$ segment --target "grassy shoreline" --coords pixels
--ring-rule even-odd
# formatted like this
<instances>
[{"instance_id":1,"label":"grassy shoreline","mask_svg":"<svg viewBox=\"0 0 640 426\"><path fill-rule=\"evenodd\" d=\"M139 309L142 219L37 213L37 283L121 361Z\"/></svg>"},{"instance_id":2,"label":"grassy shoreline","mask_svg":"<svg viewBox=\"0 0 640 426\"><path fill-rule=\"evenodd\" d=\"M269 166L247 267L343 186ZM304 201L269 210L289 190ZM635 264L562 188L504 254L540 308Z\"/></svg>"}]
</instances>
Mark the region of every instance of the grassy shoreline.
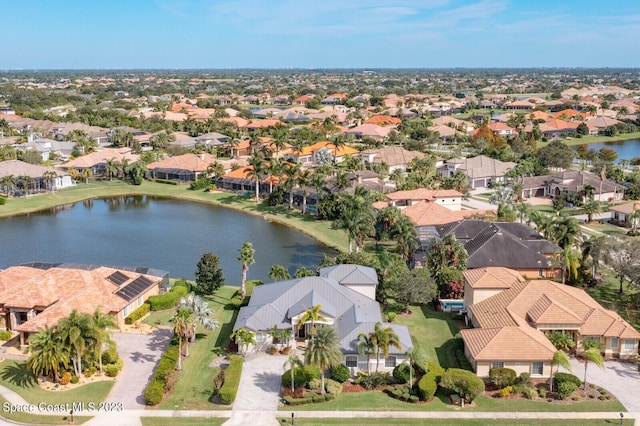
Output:
<instances>
[{"instance_id":1,"label":"grassy shoreline","mask_svg":"<svg viewBox=\"0 0 640 426\"><path fill-rule=\"evenodd\" d=\"M233 209L240 212L264 217L265 219L285 226L289 226L315 239L324 245L343 252L348 248L346 234L343 230L332 229L330 222L316 220L314 216L301 214L298 210L290 210L285 206L270 207L264 201L257 205L251 198L230 193L218 192L190 191L186 185L170 185L144 181L142 185L136 186L120 181L93 181L87 184L79 183L75 187L62 190L54 193L42 194L21 198L10 198L5 205L0 206L0 218L34 213L56 207L79 202L89 199L128 196L145 195L204 203Z\"/></svg>"},{"instance_id":2,"label":"grassy shoreline","mask_svg":"<svg viewBox=\"0 0 640 426\"><path fill-rule=\"evenodd\" d=\"M615 136L587 136L580 138L564 139L560 140L565 144L569 146L587 145L590 144L612 142L620 142L628 140L636 139L640 139L640 132L636 132L630 133L619 134ZM538 148L546 146L550 142L542 142L538 141Z\"/></svg>"}]
</instances>

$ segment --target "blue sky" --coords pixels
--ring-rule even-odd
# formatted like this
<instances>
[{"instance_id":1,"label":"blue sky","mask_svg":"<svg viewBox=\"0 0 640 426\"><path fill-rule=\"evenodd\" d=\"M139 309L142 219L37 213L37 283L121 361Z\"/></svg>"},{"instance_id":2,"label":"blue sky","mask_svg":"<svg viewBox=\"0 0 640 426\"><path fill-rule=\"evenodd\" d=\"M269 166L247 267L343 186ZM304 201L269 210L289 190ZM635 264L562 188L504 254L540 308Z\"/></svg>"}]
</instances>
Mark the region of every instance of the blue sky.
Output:
<instances>
[{"instance_id":1,"label":"blue sky","mask_svg":"<svg viewBox=\"0 0 640 426\"><path fill-rule=\"evenodd\" d=\"M0 69L169 68L356 68L527 67L640 67L640 1L635 0L330 0L22 0L2 3L3 41L0 48Z\"/></svg>"}]
</instances>

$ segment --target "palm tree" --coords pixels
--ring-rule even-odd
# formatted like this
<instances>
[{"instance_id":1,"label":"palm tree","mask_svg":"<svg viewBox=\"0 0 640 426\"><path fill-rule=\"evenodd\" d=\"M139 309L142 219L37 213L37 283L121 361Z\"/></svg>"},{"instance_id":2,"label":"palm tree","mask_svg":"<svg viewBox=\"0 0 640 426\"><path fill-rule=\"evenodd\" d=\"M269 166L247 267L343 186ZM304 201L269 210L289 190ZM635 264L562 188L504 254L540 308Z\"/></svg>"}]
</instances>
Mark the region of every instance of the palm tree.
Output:
<instances>
[{"instance_id":1,"label":"palm tree","mask_svg":"<svg viewBox=\"0 0 640 426\"><path fill-rule=\"evenodd\" d=\"M587 368L590 361L600 368L604 370L604 360L600 352L600 349L596 348L590 348L584 352L585 361L584 384L584 390L586 390L587 384Z\"/></svg>"},{"instance_id":2,"label":"palm tree","mask_svg":"<svg viewBox=\"0 0 640 426\"><path fill-rule=\"evenodd\" d=\"M82 357L90 347L94 347L97 340L97 333L91 316L84 313L79 313L77 309L73 309L68 317L61 319L58 324L58 329L61 335L61 339L69 352L73 352L74 356L71 357L73 364L75 375L80 376L82 372Z\"/></svg>"},{"instance_id":3,"label":"palm tree","mask_svg":"<svg viewBox=\"0 0 640 426\"><path fill-rule=\"evenodd\" d=\"M2 178L2 182L3 186L5 189L5 193L7 196L11 195L14 191L17 181L16 177L13 175L7 175Z\"/></svg>"},{"instance_id":4,"label":"palm tree","mask_svg":"<svg viewBox=\"0 0 640 426\"><path fill-rule=\"evenodd\" d=\"M587 216L587 222L590 223L592 222L593 215L602 213L603 208L601 202L596 200L590 199L584 203L582 208Z\"/></svg>"},{"instance_id":5,"label":"palm tree","mask_svg":"<svg viewBox=\"0 0 640 426\"><path fill-rule=\"evenodd\" d=\"M390 232L390 236L395 239L397 244L396 251L400 254L407 264L409 264L414 251L419 245L417 229L413 222L405 215L401 214L396 222L392 226Z\"/></svg>"},{"instance_id":6,"label":"palm tree","mask_svg":"<svg viewBox=\"0 0 640 426\"><path fill-rule=\"evenodd\" d=\"M245 328L240 328L235 331L232 335L235 339L238 344L243 355L246 355L249 345L256 345L255 333Z\"/></svg>"},{"instance_id":7,"label":"palm tree","mask_svg":"<svg viewBox=\"0 0 640 426\"><path fill-rule=\"evenodd\" d=\"M361 356L366 354L367 360L367 373L371 374L370 373L370 356L376 349L371 336L364 333L360 333L357 339L358 351Z\"/></svg>"},{"instance_id":8,"label":"palm tree","mask_svg":"<svg viewBox=\"0 0 640 426\"><path fill-rule=\"evenodd\" d=\"M67 169L67 173L69 173L69 174L74 181L77 181L80 176L80 172L74 167L70 167Z\"/></svg>"},{"instance_id":9,"label":"palm tree","mask_svg":"<svg viewBox=\"0 0 640 426\"><path fill-rule=\"evenodd\" d=\"M293 189L295 188L297 180L297 176L300 172L301 168L300 164L296 163L289 163L285 168L285 173L284 188L288 191L289 195L289 200L288 205L291 210L293 207Z\"/></svg>"},{"instance_id":10,"label":"palm tree","mask_svg":"<svg viewBox=\"0 0 640 426\"><path fill-rule=\"evenodd\" d=\"M559 350L554 353L551 364L550 390L553 393L553 365L557 366L557 372L560 366L569 371L572 370L569 358L566 352L562 351L563 350Z\"/></svg>"},{"instance_id":11,"label":"palm tree","mask_svg":"<svg viewBox=\"0 0 640 426\"><path fill-rule=\"evenodd\" d=\"M57 173L54 171L46 171L43 173L43 177L47 189L53 192L55 188L54 184L57 176Z\"/></svg>"},{"instance_id":12,"label":"palm tree","mask_svg":"<svg viewBox=\"0 0 640 426\"><path fill-rule=\"evenodd\" d=\"M183 308L178 308L173 318L173 327L174 333L178 336L179 342L179 353L178 362L176 367L177 371L182 369L182 339L186 338L190 335L192 327L193 316L193 312L189 309Z\"/></svg>"},{"instance_id":13,"label":"palm tree","mask_svg":"<svg viewBox=\"0 0 640 426\"><path fill-rule=\"evenodd\" d=\"M117 176L119 173L120 167L118 161L114 158L110 158L112 159L107 160L105 164L105 168L104 172L107 177L108 177L110 181L112 180L113 176Z\"/></svg>"},{"instance_id":14,"label":"palm tree","mask_svg":"<svg viewBox=\"0 0 640 426\"><path fill-rule=\"evenodd\" d=\"M223 175L224 175L224 166L220 163L217 161L213 162L207 166L206 173L207 177L212 177L217 178Z\"/></svg>"},{"instance_id":15,"label":"palm tree","mask_svg":"<svg viewBox=\"0 0 640 426\"><path fill-rule=\"evenodd\" d=\"M283 365L283 369L286 371L289 367L291 374L291 390L293 394L295 388L295 384L294 380L295 374L295 369L303 366L301 359L295 354L291 354L288 359Z\"/></svg>"},{"instance_id":16,"label":"palm tree","mask_svg":"<svg viewBox=\"0 0 640 426\"><path fill-rule=\"evenodd\" d=\"M91 168L87 167L85 168L83 168L80 174L80 176L87 184L90 177L93 176L93 171Z\"/></svg>"},{"instance_id":17,"label":"palm tree","mask_svg":"<svg viewBox=\"0 0 640 426\"><path fill-rule=\"evenodd\" d=\"M417 347L414 346L408 350L405 354L405 358L408 362L409 368L409 387L412 388L413 386L413 365L418 358L424 357L424 353Z\"/></svg>"},{"instance_id":18,"label":"palm tree","mask_svg":"<svg viewBox=\"0 0 640 426\"><path fill-rule=\"evenodd\" d=\"M592 265L592 276L595 277L598 271L600 259L603 254L606 244L605 236L592 236L588 238L584 238L580 246L582 253L582 263L584 264L587 258L591 257Z\"/></svg>"},{"instance_id":19,"label":"palm tree","mask_svg":"<svg viewBox=\"0 0 640 426\"><path fill-rule=\"evenodd\" d=\"M322 371L321 378L321 393L325 394L325 382L324 378L326 369L339 365L342 361L343 355L340 349L338 337L335 329L331 326L322 326L318 328L315 336L306 347L304 355L306 364L318 366Z\"/></svg>"},{"instance_id":20,"label":"palm tree","mask_svg":"<svg viewBox=\"0 0 640 426\"><path fill-rule=\"evenodd\" d=\"M287 269L283 266L278 264L275 264L270 267L269 277L275 281L290 279L291 278L290 274Z\"/></svg>"},{"instance_id":21,"label":"palm tree","mask_svg":"<svg viewBox=\"0 0 640 426\"><path fill-rule=\"evenodd\" d=\"M301 170L297 176L296 183L302 190L303 197L301 210L302 214L306 213L307 189L307 187L312 183L311 179L312 173L308 170Z\"/></svg>"},{"instance_id":22,"label":"palm tree","mask_svg":"<svg viewBox=\"0 0 640 426\"><path fill-rule=\"evenodd\" d=\"M211 331L219 326L218 320L214 316L214 312L203 298L191 292L190 294L185 297L181 298L178 304L178 308L190 309L193 313L193 318L191 330L185 343L186 355L188 358L189 354L189 342L195 338L196 334L196 327L198 323Z\"/></svg>"},{"instance_id":23,"label":"palm tree","mask_svg":"<svg viewBox=\"0 0 640 426\"><path fill-rule=\"evenodd\" d=\"M551 235L551 239L558 244L561 248L570 247L574 245L576 239L581 233L579 225L576 219L571 217L561 217L553 220Z\"/></svg>"},{"instance_id":24,"label":"palm tree","mask_svg":"<svg viewBox=\"0 0 640 426\"><path fill-rule=\"evenodd\" d=\"M263 160L264 160L259 154L255 154L250 157L248 162L251 167L247 168L245 172L246 177L255 181L255 185L256 203L259 203L260 184L261 176L263 173L263 167L264 169Z\"/></svg>"},{"instance_id":25,"label":"palm tree","mask_svg":"<svg viewBox=\"0 0 640 426\"><path fill-rule=\"evenodd\" d=\"M59 379L59 373L62 368L68 368L69 353L61 338L61 334L57 332L56 328L45 327L45 329L40 329L37 333L30 336L29 341L31 354L27 361L27 368L35 375L41 375L52 376L56 383Z\"/></svg>"},{"instance_id":26,"label":"palm tree","mask_svg":"<svg viewBox=\"0 0 640 426\"><path fill-rule=\"evenodd\" d=\"M242 264L241 287L241 299L244 300L246 293L246 278L249 267L251 264L255 263L254 254L255 254L255 250L250 242L245 242L239 251L241 255L236 259Z\"/></svg>"},{"instance_id":27,"label":"palm tree","mask_svg":"<svg viewBox=\"0 0 640 426\"><path fill-rule=\"evenodd\" d=\"M559 260L562 266L562 284L565 284L567 278L571 278L573 276L574 279L578 277L578 270L580 263L580 256L577 251L570 247L565 247L559 254Z\"/></svg>"},{"instance_id":28,"label":"palm tree","mask_svg":"<svg viewBox=\"0 0 640 426\"><path fill-rule=\"evenodd\" d=\"M308 322L311 322L312 330L311 328L312 340L316 332L315 322L326 322L327 318L320 313L321 307L320 303L306 310L298 320L298 329L299 329Z\"/></svg>"},{"instance_id":29,"label":"palm tree","mask_svg":"<svg viewBox=\"0 0 640 426\"><path fill-rule=\"evenodd\" d=\"M105 344L111 347L115 346L115 342L111 338L110 328L117 328L117 323L114 317L110 315L101 313L99 306L94 312L92 317L93 325L96 330L95 336L96 338L96 349L98 353L99 363L99 370L102 374L102 363L103 345Z\"/></svg>"},{"instance_id":30,"label":"palm tree","mask_svg":"<svg viewBox=\"0 0 640 426\"><path fill-rule=\"evenodd\" d=\"M381 322L377 322L374 327L374 331L369 335L376 348L376 357L377 363L376 368L376 372L378 372L380 360L380 353L382 352L384 358L388 357L390 347L395 347L399 350L401 350L401 345L399 337L395 332L392 327L388 326L383 327Z\"/></svg>"}]
</instances>

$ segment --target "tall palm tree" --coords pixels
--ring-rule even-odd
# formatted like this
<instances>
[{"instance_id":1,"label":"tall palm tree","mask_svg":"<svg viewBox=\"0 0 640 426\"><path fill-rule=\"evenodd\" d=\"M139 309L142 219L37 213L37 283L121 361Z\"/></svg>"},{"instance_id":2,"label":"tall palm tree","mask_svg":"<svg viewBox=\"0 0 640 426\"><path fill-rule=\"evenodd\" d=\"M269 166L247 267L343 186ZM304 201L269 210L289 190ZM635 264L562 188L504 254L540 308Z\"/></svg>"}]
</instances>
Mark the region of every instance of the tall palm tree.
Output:
<instances>
[{"instance_id":1,"label":"tall palm tree","mask_svg":"<svg viewBox=\"0 0 640 426\"><path fill-rule=\"evenodd\" d=\"M193 313L190 309L182 308L178 308L172 320L174 333L178 336L179 342L179 353L178 362L176 367L177 371L182 369L182 342L183 338L187 339L192 329L193 317Z\"/></svg>"},{"instance_id":2,"label":"tall palm tree","mask_svg":"<svg viewBox=\"0 0 640 426\"><path fill-rule=\"evenodd\" d=\"M561 350L557 350L554 354L552 359L551 366L550 391L553 392L553 365L557 366L556 373L559 369L560 366L569 371L572 370L570 362L569 357L566 352Z\"/></svg>"},{"instance_id":3,"label":"tall palm tree","mask_svg":"<svg viewBox=\"0 0 640 426\"><path fill-rule=\"evenodd\" d=\"M419 245L418 235L416 227L412 221L405 215L401 214L396 222L392 226L390 232L390 236L395 239L397 245L395 250L400 254L407 264L409 264L414 251Z\"/></svg>"},{"instance_id":4,"label":"tall palm tree","mask_svg":"<svg viewBox=\"0 0 640 426\"><path fill-rule=\"evenodd\" d=\"M93 171L91 168L87 167L85 169L84 167L80 173L80 177L86 182L84 183L88 183L89 178L93 176Z\"/></svg>"},{"instance_id":5,"label":"tall palm tree","mask_svg":"<svg viewBox=\"0 0 640 426\"><path fill-rule=\"evenodd\" d=\"M43 174L43 180L45 181L45 185L47 189L53 192L55 188L54 184L57 176L57 173L54 171L45 171Z\"/></svg>"},{"instance_id":6,"label":"tall palm tree","mask_svg":"<svg viewBox=\"0 0 640 426\"><path fill-rule=\"evenodd\" d=\"M370 336L376 347L376 359L377 363L376 368L376 373L379 370L380 356L381 351L384 358L387 358L391 347L394 347L400 350L402 349L399 337L395 332L391 326L382 326L382 323L378 322L374 325L374 330Z\"/></svg>"},{"instance_id":7,"label":"tall palm tree","mask_svg":"<svg viewBox=\"0 0 640 426\"><path fill-rule=\"evenodd\" d=\"M285 280L291 278L289 271L283 266L278 264L275 264L270 267L269 277L275 281Z\"/></svg>"},{"instance_id":8,"label":"tall palm tree","mask_svg":"<svg viewBox=\"0 0 640 426\"><path fill-rule=\"evenodd\" d=\"M256 345L255 333L248 329L244 328L240 328L235 331L232 335L236 342L238 344L243 355L246 355L249 345Z\"/></svg>"},{"instance_id":9,"label":"tall palm tree","mask_svg":"<svg viewBox=\"0 0 640 426\"><path fill-rule=\"evenodd\" d=\"M293 189L295 188L297 180L297 175L300 173L301 167L299 163L289 163L285 168L284 188L288 191L289 195L288 205L289 209L293 209Z\"/></svg>"},{"instance_id":10,"label":"tall palm tree","mask_svg":"<svg viewBox=\"0 0 640 426\"><path fill-rule=\"evenodd\" d=\"M244 300L246 293L246 278L249 267L252 264L256 262L254 258L255 250L251 242L245 242L239 251L240 255L237 259L242 265L241 283L241 299Z\"/></svg>"},{"instance_id":11,"label":"tall palm tree","mask_svg":"<svg viewBox=\"0 0 640 426\"><path fill-rule=\"evenodd\" d=\"M297 176L296 183L302 190L303 197L301 210L302 214L306 213L307 189L308 186L312 183L311 179L312 173L310 170L301 170Z\"/></svg>"},{"instance_id":12,"label":"tall palm tree","mask_svg":"<svg viewBox=\"0 0 640 426\"><path fill-rule=\"evenodd\" d=\"M218 321L214 316L214 312L206 301L200 296L196 295L192 292L185 297L181 298L178 304L178 308L190 309L193 313L193 318L191 330L185 342L185 351L187 358L189 355L189 343L195 339L197 323L210 330L216 329L219 325Z\"/></svg>"},{"instance_id":13,"label":"tall palm tree","mask_svg":"<svg viewBox=\"0 0 640 426\"><path fill-rule=\"evenodd\" d=\"M360 355L366 355L367 359L367 373L371 374L370 373L370 356L376 349L371 336L364 333L360 333L357 339L358 351Z\"/></svg>"},{"instance_id":14,"label":"tall palm tree","mask_svg":"<svg viewBox=\"0 0 640 426\"><path fill-rule=\"evenodd\" d=\"M586 262L587 258L591 258L592 266L592 276L595 277L597 273L600 260L605 251L606 243L605 236L592 236L587 238L583 238L580 246L582 253L582 263Z\"/></svg>"},{"instance_id":15,"label":"tall palm tree","mask_svg":"<svg viewBox=\"0 0 640 426\"><path fill-rule=\"evenodd\" d=\"M31 353L27 361L27 368L35 375L41 375L52 376L54 381L58 382L61 369L68 367L69 354L65 345L61 338L61 334L57 332L56 328L45 327L45 329L40 329L37 333L30 336L29 341L30 345L29 349Z\"/></svg>"},{"instance_id":16,"label":"tall palm tree","mask_svg":"<svg viewBox=\"0 0 640 426\"><path fill-rule=\"evenodd\" d=\"M71 357L74 369L75 375L80 376L82 372L82 358L88 349L94 347L97 340L97 333L92 318L89 314L81 313L76 309L73 309L69 316L60 320L58 324L58 329L61 335L61 338L67 348L74 356Z\"/></svg>"},{"instance_id":17,"label":"tall palm tree","mask_svg":"<svg viewBox=\"0 0 640 426\"><path fill-rule=\"evenodd\" d=\"M111 338L110 328L117 328L117 323L114 317L108 314L103 314L98 306L94 312L92 317L93 325L96 330L95 336L96 340L95 344L99 362L99 370L102 374L103 363L102 365L103 345L106 345L111 347L115 346L115 342Z\"/></svg>"},{"instance_id":18,"label":"tall palm tree","mask_svg":"<svg viewBox=\"0 0 640 426\"><path fill-rule=\"evenodd\" d=\"M110 181L112 180L113 176L118 176L120 170L120 166L118 161L114 158L113 158L106 160L104 173L108 177Z\"/></svg>"},{"instance_id":19,"label":"tall palm tree","mask_svg":"<svg viewBox=\"0 0 640 426\"><path fill-rule=\"evenodd\" d=\"M590 223L592 222L593 215L602 213L603 209L601 202L596 200L590 199L584 203L582 208L587 216L587 222Z\"/></svg>"},{"instance_id":20,"label":"tall palm tree","mask_svg":"<svg viewBox=\"0 0 640 426\"><path fill-rule=\"evenodd\" d=\"M325 394L325 382L324 378L326 369L339 365L342 361L343 355L340 349L338 337L335 328L331 326L322 326L318 328L315 336L306 347L304 355L306 364L314 365L318 367L322 370L321 379L321 393Z\"/></svg>"},{"instance_id":21,"label":"tall palm tree","mask_svg":"<svg viewBox=\"0 0 640 426\"><path fill-rule=\"evenodd\" d=\"M584 352L585 362L584 381L584 388L586 391L587 383L587 368L590 362L602 369L604 369L604 360L600 352L600 349L596 348L590 348Z\"/></svg>"},{"instance_id":22,"label":"tall palm tree","mask_svg":"<svg viewBox=\"0 0 640 426\"><path fill-rule=\"evenodd\" d=\"M303 314L299 319L298 324L298 330L307 323L311 322L312 331L311 329L312 339L313 339L316 333L315 322L326 322L327 318L320 313L321 307L320 303L306 310Z\"/></svg>"},{"instance_id":23,"label":"tall palm tree","mask_svg":"<svg viewBox=\"0 0 640 426\"><path fill-rule=\"evenodd\" d=\"M580 256L577 251L570 247L565 247L559 254L559 260L562 266L562 284L566 284L565 283L567 279L573 277L574 279L578 277L578 270L580 263Z\"/></svg>"},{"instance_id":24,"label":"tall palm tree","mask_svg":"<svg viewBox=\"0 0 640 426\"><path fill-rule=\"evenodd\" d=\"M291 354L288 358L283 365L283 369L286 371L289 367L291 374L291 392L293 393L295 389L295 383L294 379L295 375L295 369L303 366L302 360L295 354Z\"/></svg>"},{"instance_id":25,"label":"tall palm tree","mask_svg":"<svg viewBox=\"0 0 640 426\"><path fill-rule=\"evenodd\" d=\"M555 242L562 248L573 246L576 240L581 233L579 225L576 219L572 217L561 217L553 219L553 222L551 234L551 239Z\"/></svg>"},{"instance_id":26,"label":"tall palm tree","mask_svg":"<svg viewBox=\"0 0 640 426\"><path fill-rule=\"evenodd\" d=\"M251 167L246 169L245 174L246 177L255 181L255 191L256 203L259 203L260 188L260 184L261 176L264 172L264 166L263 161L264 161L263 157L257 154L253 154L249 159L248 162Z\"/></svg>"}]
</instances>

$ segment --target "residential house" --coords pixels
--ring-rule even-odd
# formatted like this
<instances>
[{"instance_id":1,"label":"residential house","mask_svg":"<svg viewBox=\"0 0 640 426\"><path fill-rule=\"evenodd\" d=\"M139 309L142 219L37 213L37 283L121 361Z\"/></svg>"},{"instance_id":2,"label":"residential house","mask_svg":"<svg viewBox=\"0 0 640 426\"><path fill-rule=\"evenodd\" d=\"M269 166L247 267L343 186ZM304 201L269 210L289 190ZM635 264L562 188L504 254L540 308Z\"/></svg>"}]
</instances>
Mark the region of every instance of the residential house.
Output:
<instances>
[{"instance_id":1,"label":"residential house","mask_svg":"<svg viewBox=\"0 0 640 426\"><path fill-rule=\"evenodd\" d=\"M248 305L241 308L233 330L247 329L255 333L256 344L248 350L255 351L264 350L271 346L273 338L268 331L273 327L290 330L297 341L304 342L313 332L313 326L309 320L303 324L299 322L304 313L315 306L320 306L320 313L325 319L314 323L334 326L337 332L340 348L344 355L343 361L353 375L359 370L374 370L379 360L381 371L390 371L404 361L406 351L413 346L407 326L384 323L379 304L375 300L375 290L378 283L375 269L363 266L343 264L320 269L319 275L261 285L255 288ZM390 347L388 357L377 360L375 354L370 355L369 365L367 365L367 355L360 354L357 346L358 335L372 333L376 323L381 323L385 327L391 327L400 338L401 348Z\"/></svg>"},{"instance_id":2,"label":"residential house","mask_svg":"<svg viewBox=\"0 0 640 426\"><path fill-rule=\"evenodd\" d=\"M196 137L195 139L198 144L199 145L207 147L219 147L223 146L228 143L231 139L230 137L216 132L209 132Z\"/></svg>"},{"instance_id":3,"label":"residential house","mask_svg":"<svg viewBox=\"0 0 640 426\"><path fill-rule=\"evenodd\" d=\"M536 106L537 105L527 100L518 100L516 101L510 102L505 104L505 109L510 110L531 110L535 108Z\"/></svg>"},{"instance_id":4,"label":"residential house","mask_svg":"<svg viewBox=\"0 0 640 426\"><path fill-rule=\"evenodd\" d=\"M213 163L217 161L216 157L207 153L203 153L197 154L189 153L182 155L176 156L148 164L147 166L150 176L155 179L159 179L174 180L183 183L196 180L203 176L207 171L208 167Z\"/></svg>"},{"instance_id":5,"label":"residential house","mask_svg":"<svg viewBox=\"0 0 640 426\"><path fill-rule=\"evenodd\" d=\"M364 137L368 137L372 138L376 140L382 140L388 137L390 133L393 129L388 127L379 126L375 124L361 124L342 132L347 135L353 135L357 139L361 139Z\"/></svg>"},{"instance_id":6,"label":"residential house","mask_svg":"<svg viewBox=\"0 0 640 426\"><path fill-rule=\"evenodd\" d=\"M44 263L34 262L11 267L0 271L0 304L6 329L20 333L20 344L27 344L29 335L47 327L52 327L61 319L67 317L74 308L82 313L92 314L98 307L103 313L113 315L119 327L124 325L124 319L144 302L149 296L158 294L169 285L169 272L148 268L116 268L101 266L58 263Z\"/></svg>"},{"instance_id":7,"label":"residential house","mask_svg":"<svg viewBox=\"0 0 640 426\"><path fill-rule=\"evenodd\" d=\"M31 193L57 190L73 186L74 183L69 174L60 169L48 166L30 164L19 160L8 160L0 162L0 192L7 193L12 193L12 195L17 195L23 191ZM29 182L21 182L24 177L28 177L33 181ZM12 176L16 181L9 182ZM28 188L24 187L28 184Z\"/></svg>"},{"instance_id":8,"label":"residential house","mask_svg":"<svg viewBox=\"0 0 640 426\"><path fill-rule=\"evenodd\" d=\"M437 169L442 178L452 177L459 171L466 175L468 183L472 188L487 187L496 182L504 182L507 171L516 166L515 162L505 162L482 155L478 156L465 158L456 158L445 161L443 165Z\"/></svg>"},{"instance_id":9,"label":"residential house","mask_svg":"<svg viewBox=\"0 0 640 426\"><path fill-rule=\"evenodd\" d=\"M425 157L425 154L417 151L410 151L398 146L389 146L378 149L368 149L353 155L359 156L365 164L387 164L390 173L396 170L406 171L410 163L416 158L420 159Z\"/></svg>"},{"instance_id":10,"label":"residential house","mask_svg":"<svg viewBox=\"0 0 640 426\"><path fill-rule=\"evenodd\" d=\"M48 161L51 159L57 158L63 161L67 161L71 157L73 152L75 149L75 142L67 142L44 138L39 138L37 139L32 139L25 143L15 145L16 149L23 152L29 151L31 150L39 153L43 161Z\"/></svg>"},{"instance_id":11,"label":"residential house","mask_svg":"<svg viewBox=\"0 0 640 426\"><path fill-rule=\"evenodd\" d=\"M605 357L633 358L637 356L640 333L613 311L605 309L582 289L546 280L522 281L513 280L510 287L467 308L467 319L475 328L461 331L466 355L478 376L488 377L490 367L504 367L514 369L517 375L524 372L531 374L532 379L548 379L551 374L551 361L556 350L544 333L563 330L572 336L578 351L582 351L582 340L587 337L596 339L603 343Z\"/></svg>"},{"instance_id":12,"label":"residential house","mask_svg":"<svg viewBox=\"0 0 640 426\"><path fill-rule=\"evenodd\" d=\"M284 156L291 161L304 164L312 163L316 163L323 158L328 158L327 155L328 155L334 158L336 163L343 162L346 155L354 155L358 153L358 150L349 146L340 146L337 150L333 143L328 141L321 141L309 146L307 146L298 151L292 150Z\"/></svg>"},{"instance_id":13,"label":"residential house","mask_svg":"<svg viewBox=\"0 0 640 426\"><path fill-rule=\"evenodd\" d=\"M138 154L134 154L131 148L124 147L122 148L109 148L90 153L74 159L62 165L61 167L66 170L73 168L79 171L81 171L88 168L92 170L94 176L102 175L106 166L107 161L114 160L121 163L125 160L132 164L138 161L140 157Z\"/></svg>"},{"instance_id":14,"label":"residential house","mask_svg":"<svg viewBox=\"0 0 640 426\"><path fill-rule=\"evenodd\" d=\"M522 198L539 197L550 197L554 198L560 196L565 193L576 196L580 196L586 199L588 191L592 194L595 200L611 202L622 200L623 194L622 187L613 181L608 179L602 180L599 176L587 171L569 170L548 175L527 177L522 178L523 189Z\"/></svg>"},{"instance_id":15,"label":"residential house","mask_svg":"<svg viewBox=\"0 0 640 426\"><path fill-rule=\"evenodd\" d=\"M461 210L463 194L455 190L433 190L425 188L418 188L420 189L399 191L386 194L386 196L389 200L389 205L398 207L402 209L408 206L412 206L424 201L438 204L450 210L457 211Z\"/></svg>"},{"instance_id":16,"label":"residential house","mask_svg":"<svg viewBox=\"0 0 640 426\"><path fill-rule=\"evenodd\" d=\"M347 98L346 94L342 93L334 93L336 94L332 94L321 100L321 104L338 104L343 103L346 99Z\"/></svg>"},{"instance_id":17,"label":"residential house","mask_svg":"<svg viewBox=\"0 0 640 426\"><path fill-rule=\"evenodd\" d=\"M510 288L517 283L526 281L517 271L507 268L490 266L490 267L467 269L462 272L464 280L464 306L469 307Z\"/></svg>"},{"instance_id":18,"label":"residential house","mask_svg":"<svg viewBox=\"0 0 640 426\"><path fill-rule=\"evenodd\" d=\"M628 227L638 226L639 222L639 218L636 216L640 208L640 202L636 201L634 201L612 206L608 209L611 211L611 222L622 225Z\"/></svg>"}]
</instances>

